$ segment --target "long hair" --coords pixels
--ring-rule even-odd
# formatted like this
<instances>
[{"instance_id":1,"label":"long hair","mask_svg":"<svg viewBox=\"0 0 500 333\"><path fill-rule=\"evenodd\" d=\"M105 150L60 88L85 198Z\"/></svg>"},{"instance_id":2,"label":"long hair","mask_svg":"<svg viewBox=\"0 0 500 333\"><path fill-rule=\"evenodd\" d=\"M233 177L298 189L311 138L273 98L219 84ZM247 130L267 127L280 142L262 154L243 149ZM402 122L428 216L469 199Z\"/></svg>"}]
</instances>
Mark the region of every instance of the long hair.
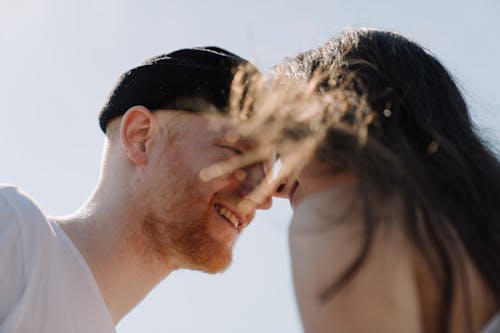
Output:
<instances>
[{"instance_id":1,"label":"long hair","mask_svg":"<svg viewBox=\"0 0 500 333\"><path fill-rule=\"evenodd\" d=\"M396 33L376 30L358 29L346 31L319 47L287 60L275 68L274 75L277 81L286 78L297 81L315 82L315 92L319 95L340 89L354 94L365 100L370 110L363 144L359 143L359 131L354 134L338 126L331 126L315 152L316 158L331 165L332 172L349 171L357 174L364 205L364 242L357 257L343 274L324 291L322 299L328 299L356 274L368 255L374 230L382 221L375 220L373 211L375 204L372 194L396 195L401 199L403 211L401 226L408 240L413 243L429 267L441 292L439 307L439 332L450 331L450 317L454 294L458 287L468 289L465 268L465 251L497 301L500 302L500 206L500 168L498 159L477 134L463 97L453 78L435 57L416 43ZM352 124L360 120L349 106L337 123Z\"/></svg>"}]
</instances>

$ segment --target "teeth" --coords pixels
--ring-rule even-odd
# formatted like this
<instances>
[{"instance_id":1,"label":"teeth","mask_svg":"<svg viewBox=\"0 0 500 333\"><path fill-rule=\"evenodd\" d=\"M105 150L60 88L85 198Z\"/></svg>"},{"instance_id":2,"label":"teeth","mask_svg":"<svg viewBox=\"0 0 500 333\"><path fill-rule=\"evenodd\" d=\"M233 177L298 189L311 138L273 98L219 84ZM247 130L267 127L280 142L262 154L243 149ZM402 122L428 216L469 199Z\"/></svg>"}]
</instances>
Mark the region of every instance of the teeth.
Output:
<instances>
[{"instance_id":1,"label":"teeth","mask_svg":"<svg viewBox=\"0 0 500 333\"><path fill-rule=\"evenodd\" d=\"M234 214L228 209L217 204L216 206L215 204L215 208L218 213L226 218L237 228L239 224L239 221L236 215Z\"/></svg>"},{"instance_id":2,"label":"teeth","mask_svg":"<svg viewBox=\"0 0 500 333\"><path fill-rule=\"evenodd\" d=\"M236 216L232 215L229 218L231 221L235 226L236 228L238 225L238 220Z\"/></svg>"}]
</instances>

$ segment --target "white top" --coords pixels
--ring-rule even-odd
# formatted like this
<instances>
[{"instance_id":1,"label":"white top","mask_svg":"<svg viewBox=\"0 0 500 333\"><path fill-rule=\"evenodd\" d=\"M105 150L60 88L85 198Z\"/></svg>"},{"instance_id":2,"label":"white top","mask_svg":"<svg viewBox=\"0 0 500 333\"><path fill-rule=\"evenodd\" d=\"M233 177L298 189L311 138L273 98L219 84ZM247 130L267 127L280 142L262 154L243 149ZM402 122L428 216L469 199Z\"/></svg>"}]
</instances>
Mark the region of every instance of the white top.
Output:
<instances>
[{"instance_id":1,"label":"white top","mask_svg":"<svg viewBox=\"0 0 500 333\"><path fill-rule=\"evenodd\" d=\"M48 220L32 200L26 195L14 187L0 186L0 333L20 332L25 333L36 332L59 333L106 333L115 332L114 324L90 268L69 238L57 224Z\"/></svg>"}]
</instances>

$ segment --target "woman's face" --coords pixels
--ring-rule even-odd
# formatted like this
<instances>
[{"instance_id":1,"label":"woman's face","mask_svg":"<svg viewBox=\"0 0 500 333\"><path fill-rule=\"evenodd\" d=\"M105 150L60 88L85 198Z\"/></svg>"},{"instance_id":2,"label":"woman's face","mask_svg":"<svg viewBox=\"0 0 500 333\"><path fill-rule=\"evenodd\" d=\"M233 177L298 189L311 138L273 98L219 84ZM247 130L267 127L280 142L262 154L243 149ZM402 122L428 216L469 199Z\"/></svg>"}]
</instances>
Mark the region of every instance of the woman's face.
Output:
<instances>
[{"instance_id":1,"label":"woman's face","mask_svg":"<svg viewBox=\"0 0 500 333\"><path fill-rule=\"evenodd\" d=\"M292 209L295 209L300 202L306 197L315 193L320 192L337 185L343 184L354 183L357 179L354 174L347 172L332 172L330 166L313 158L309 163L308 163L299 171L292 172L278 188L275 192L275 197L284 197L289 199Z\"/></svg>"}]
</instances>

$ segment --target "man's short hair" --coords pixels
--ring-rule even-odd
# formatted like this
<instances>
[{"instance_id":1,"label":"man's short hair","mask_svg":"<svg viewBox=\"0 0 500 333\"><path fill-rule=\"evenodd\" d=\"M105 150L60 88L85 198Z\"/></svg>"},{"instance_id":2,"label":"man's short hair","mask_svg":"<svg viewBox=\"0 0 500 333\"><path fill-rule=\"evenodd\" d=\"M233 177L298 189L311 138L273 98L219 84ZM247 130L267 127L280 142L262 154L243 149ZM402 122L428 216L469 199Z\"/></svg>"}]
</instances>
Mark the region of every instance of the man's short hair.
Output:
<instances>
[{"instance_id":1,"label":"man's short hair","mask_svg":"<svg viewBox=\"0 0 500 333\"><path fill-rule=\"evenodd\" d=\"M217 47L203 47L177 50L171 53L154 57L145 61L142 65L132 69L122 75L116 84L99 115L99 124L105 134L108 123L113 119L122 115L131 107L138 105L144 106L151 110L164 108L179 109L177 101L193 97L203 99L225 113L227 109L232 79L238 69L249 68L255 69L248 61L232 53ZM190 111L200 111L192 110L188 107L182 107Z\"/></svg>"}]
</instances>

